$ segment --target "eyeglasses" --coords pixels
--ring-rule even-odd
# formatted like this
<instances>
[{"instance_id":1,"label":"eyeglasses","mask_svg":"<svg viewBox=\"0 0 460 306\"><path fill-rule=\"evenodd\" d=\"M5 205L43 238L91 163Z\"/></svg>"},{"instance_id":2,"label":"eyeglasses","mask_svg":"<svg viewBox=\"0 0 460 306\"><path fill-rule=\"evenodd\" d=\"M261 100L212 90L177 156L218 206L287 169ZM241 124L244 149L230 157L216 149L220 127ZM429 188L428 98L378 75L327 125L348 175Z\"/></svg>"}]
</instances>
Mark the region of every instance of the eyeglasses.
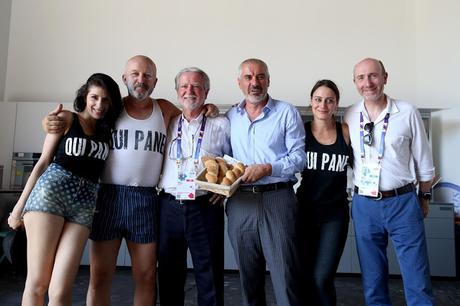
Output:
<instances>
[{"instance_id":1,"label":"eyeglasses","mask_svg":"<svg viewBox=\"0 0 460 306\"><path fill-rule=\"evenodd\" d=\"M373 136L374 122L369 122L364 125L364 131L368 133L363 136L363 141L365 145L371 146L373 143Z\"/></svg>"},{"instance_id":2,"label":"eyeglasses","mask_svg":"<svg viewBox=\"0 0 460 306\"><path fill-rule=\"evenodd\" d=\"M177 153L178 143L178 139L177 137L172 140L170 145L169 147L168 158L171 160L177 160ZM182 151L183 156L181 156L182 161L192 158L192 153L189 153L193 151L194 150L190 150L190 152L186 152Z\"/></svg>"}]
</instances>

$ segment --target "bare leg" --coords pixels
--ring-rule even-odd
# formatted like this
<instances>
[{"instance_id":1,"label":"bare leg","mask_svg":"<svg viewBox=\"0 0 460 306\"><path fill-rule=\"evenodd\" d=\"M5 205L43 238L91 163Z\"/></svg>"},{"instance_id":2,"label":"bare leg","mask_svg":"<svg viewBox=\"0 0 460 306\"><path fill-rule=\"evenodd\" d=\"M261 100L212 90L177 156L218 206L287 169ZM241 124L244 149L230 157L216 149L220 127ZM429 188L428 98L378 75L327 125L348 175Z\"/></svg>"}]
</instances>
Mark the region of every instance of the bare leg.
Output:
<instances>
[{"instance_id":1,"label":"bare leg","mask_svg":"<svg viewBox=\"0 0 460 306\"><path fill-rule=\"evenodd\" d=\"M49 296L49 302L48 306L71 306L72 289L80 264L81 259L85 244L88 238L90 232L88 227L74 223L66 222L64 225L61 237L57 248L53 270L48 294Z\"/></svg>"},{"instance_id":2,"label":"bare leg","mask_svg":"<svg viewBox=\"0 0 460 306\"><path fill-rule=\"evenodd\" d=\"M132 266L132 271L135 285L134 306L148 306L155 305L156 301L156 270L157 258L156 253L157 247L156 243L140 244L129 241L127 241L127 246L130 254Z\"/></svg>"},{"instance_id":3,"label":"bare leg","mask_svg":"<svg viewBox=\"0 0 460 306\"><path fill-rule=\"evenodd\" d=\"M38 212L29 212L25 214L24 219L27 237L27 266L28 270L22 303L23 306L41 306L45 303L44 298L47 290L50 283L56 251L63 227L64 223L64 219L58 216L46 213Z\"/></svg>"},{"instance_id":4,"label":"bare leg","mask_svg":"<svg viewBox=\"0 0 460 306\"><path fill-rule=\"evenodd\" d=\"M116 263L121 241L122 240L96 241L90 240L90 281L86 300L87 306L109 306L111 303L111 289L112 281L116 268Z\"/></svg>"}]
</instances>

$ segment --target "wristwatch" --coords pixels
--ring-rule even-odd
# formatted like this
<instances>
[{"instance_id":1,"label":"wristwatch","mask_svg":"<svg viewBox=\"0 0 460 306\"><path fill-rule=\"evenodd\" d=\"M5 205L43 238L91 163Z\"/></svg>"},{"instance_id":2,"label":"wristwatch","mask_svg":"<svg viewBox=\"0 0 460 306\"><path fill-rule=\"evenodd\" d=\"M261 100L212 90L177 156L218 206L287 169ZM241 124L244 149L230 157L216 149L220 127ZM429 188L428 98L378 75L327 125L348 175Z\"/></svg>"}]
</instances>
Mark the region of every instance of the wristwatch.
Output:
<instances>
[{"instance_id":1,"label":"wristwatch","mask_svg":"<svg viewBox=\"0 0 460 306\"><path fill-rule=\"evenodd\" d=\"M432 193L429 191L425 192L419 191L418 196L420 199L431 200L432 198Z\"/></svg>"}]
</instances>

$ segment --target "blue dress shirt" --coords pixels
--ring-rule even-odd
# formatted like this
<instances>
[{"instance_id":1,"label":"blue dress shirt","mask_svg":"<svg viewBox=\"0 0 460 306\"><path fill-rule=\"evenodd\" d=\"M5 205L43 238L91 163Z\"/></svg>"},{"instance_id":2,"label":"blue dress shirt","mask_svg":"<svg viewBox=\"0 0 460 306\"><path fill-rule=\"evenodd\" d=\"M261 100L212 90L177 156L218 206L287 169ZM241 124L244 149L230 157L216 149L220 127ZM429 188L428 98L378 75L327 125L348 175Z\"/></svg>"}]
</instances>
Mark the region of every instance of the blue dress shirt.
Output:
<instances>
[{"instance_id":1,"label":"blue dress shirt","mask_svg":"<svg viewBox=\"0 0 460 306\"><path fill-rule=\"evenodd\" d=\"M227 113L231 127L231 144L233 153L233 157L241 161L247 165L269 163L272 167L272 175L264 177L253 183L257 185L291 181L296 183L295 173L300 172L304 169L306 163L305 142L305 133L300 114L294 106L286 102L272 99L270 96L268 102L264 108L262 113L253 121L250 120L245 109L245 102L244 100L236 106L230 109Z\"/></svg>"}]
</instances>

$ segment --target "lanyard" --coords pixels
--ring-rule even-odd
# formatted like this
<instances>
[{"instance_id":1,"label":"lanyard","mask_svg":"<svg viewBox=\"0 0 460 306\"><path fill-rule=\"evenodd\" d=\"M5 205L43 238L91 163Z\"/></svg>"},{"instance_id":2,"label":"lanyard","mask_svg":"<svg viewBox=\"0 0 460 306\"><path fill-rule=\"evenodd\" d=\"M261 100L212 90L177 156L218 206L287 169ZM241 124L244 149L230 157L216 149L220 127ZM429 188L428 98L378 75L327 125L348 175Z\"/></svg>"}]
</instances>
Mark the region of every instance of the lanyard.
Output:
<instances>
[{"instance_id":1,"label":"lanyard","mask_svg":"<svg viewBox=\"0 0 460 306\"><path fill-rule=\"evenodd\" d=\"M384 118L382 131L379 150L378 151L378 157L379 163L380 163L383 157L385 144L384 142L386 134L388 129L389 119L390 113L387 113ZM361 158L363 159L365 158L364 141L364 123L363 114L364 113L360 112L360 138Z\"/></svg>"},{"instance_id":2,"label":"lanyard","mask_svg":"<svg viewBox=\"0 0 460 306\"><path fill-rule=\"evenodd\" d=\"M199 155L203 138L206 122L206 116L203 116L200 129L195 152L194 157L194 161L195 167L197 167L199 160ZM176 161L179 169L181 164L182 156L182 149L181 145L182 137L182 131L183 117L181 116L179 121L177 133L177 156Z\"/></svg>"}]
</instances>

